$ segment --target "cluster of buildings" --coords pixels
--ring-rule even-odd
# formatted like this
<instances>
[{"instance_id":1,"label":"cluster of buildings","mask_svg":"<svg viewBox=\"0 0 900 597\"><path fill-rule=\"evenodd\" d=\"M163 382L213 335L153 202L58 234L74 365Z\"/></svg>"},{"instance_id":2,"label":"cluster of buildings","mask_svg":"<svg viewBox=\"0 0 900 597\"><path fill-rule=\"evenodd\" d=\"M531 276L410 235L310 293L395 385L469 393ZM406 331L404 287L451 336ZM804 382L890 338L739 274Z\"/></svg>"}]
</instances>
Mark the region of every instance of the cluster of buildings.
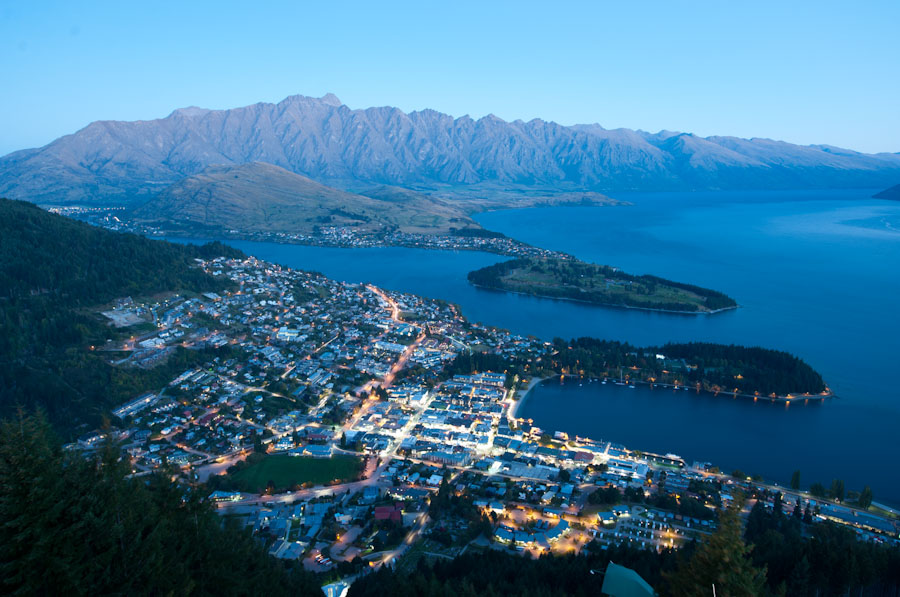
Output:
<instances>
[{"instance_id":1,"label":"cluster of buildings","mask_svg":"<svg viewBox=\"0 0 900 597\"><path fill-rule=\"evenodd\" d=\"M395 230L374 231L369 229L350 226L320 225L311 233L291 232L252 232L237 230L222 230L222 236L257 241L346 248L365 248L395 246L441 250L474 250L515 257L572 258L567 254L532 246L508 237L477 229L441 234L406 232ZM136 232L144 235L161 237L176 234L153 225L135 222L128 219L120 208L79 208L55 208L51 210L112 230Z\"/></svg>"},{"instance_id":2,"label":"cluster of buildings","mask_svg":"<svg viewBox=\"0 0 900 597\"><path fill-rule=\"evenodd\" d=\"M230 278L234 289L221 295L210 293L194 297L176 296L152 305L123 301L115 309L144 314L143 323L154 322L152 331L130 337L114 348L130 355L115 362L121 366L143 366L149 352L161 360L178 346L185 349L216 348L218 356L176 375L162 392L143 394L113 410L129 438L127 446L135 459L135 469L149 470L163 463L198 466L224 458L239 457L260 443L274 450L284 451L334 441L333 426L342 423L385 378L401 371L398 360L433 378L462 348L444 335L428 333L440 329L444 334L461 333L463 323L452 307L415 297L390 295L372 287L334 282L316 274L289 270L250 258L245 260L218 259L201 264L210 275ZM400 314L414 315L415 322L402 321ZM381 430L385 423L373 421L372 427ZM429 389L418 387L418 400Z\"/></svg>"},{"instance_id":3,"label":"cluster of buildings","mask_svg":"<svg viewBox=\"0 0 900 597\"><path fill-rule=\"evenodd\" d=\"M753 486L717 475L701 464L689 466L677 456L640 453L611 442L543 430L515 415L531 365L536 371L552 356L550 343L466 321L453 305L365 285L336 282L317 274L288 269L251 258L237 260L220 258L198 263L207 273L231 281L231 290L196 296L180 296L146 304L123 299L111 311L132 313L155 328L126 341L132 354L120 366L144 366L133 354L162 354L180 347L203 356L187 369L176 373L163 389L138 395L112 412L136 475L165 466L181 469L187 482L205 481L254 454L319 459L356 455L370 463L363 478L275 493L216 491L211 497L222 511L241 518L268 546L273 557L298 561L311 570L326 571L340 565L373 567L395 560L422 541L451 555L472 542L474 531L486 549L514 549L530 553L579 550L591 542L602 547L625 542L648 549L669 549L715 530L714 509L731 501L736 485ZM892 521L821 503L815 515L853 526L873 540L896 542L898 529ZM499 362L526 363L518 372L462 370L458 364L475 353L485 353ZM80 449L94 450L103 437L91 435L79 443ZM432 504L449 500L452 506L436 513Z\"/></svg>"}]
</instances>

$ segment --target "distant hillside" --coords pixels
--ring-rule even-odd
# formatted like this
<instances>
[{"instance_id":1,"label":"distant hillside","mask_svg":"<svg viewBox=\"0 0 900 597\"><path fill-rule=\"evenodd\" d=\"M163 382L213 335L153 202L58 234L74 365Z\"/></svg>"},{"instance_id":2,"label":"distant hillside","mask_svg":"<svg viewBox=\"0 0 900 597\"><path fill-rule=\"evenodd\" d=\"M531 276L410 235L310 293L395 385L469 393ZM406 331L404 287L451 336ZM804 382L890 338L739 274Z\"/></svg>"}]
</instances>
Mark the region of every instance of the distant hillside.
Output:
<instances>
[{"instance_id":1,"label":"distant hillside","mask_svg":"<svg viewBox=\"0 0 900 597\"><path fill-rule=\"evenodd\" d=\"M98 121L40 148L17 151L0 159L0 194L48 205L92 202L123 204L144 202L169 186L214 164L236 165L263 161L323 183L356 189L385 184L446 192L455 189L482 189L483 193L540 188L556 191L594 191L724 189L860 188L887 187L900 179L900 154L870 155L823 145L805 146L759 138L709 137L666 131L654 133L624 129L607 130L596 124L565 126L538 119L508 122L492 115L476 120L466 116L457 118L431 110L407 113L388 106L354 111L330 94L320 99L294 95L276 104L262 103L228 110L180 109L162 119L132 122Z\"/></svg>"},{"instance_id":2,"label":"distant hillside","mask_svg":"<svg viewBox=\"0 0 900 597\"><path fill-rule=\"evenodd\" d=\"M88 350L90 343L101 343L114 333L95 313L95 307L118 297L148 295L169 291L222 290L227 283L206 274L195 265L194 258L242 255L238 250L216 243L201 247L171 244L130 234L115 233L49 213L29 203L0 199L0 417L9 414L16 405L45 408L54 423L69 430L79 422L99 423L101 415L113 405L162 383L167 371L125 370L109 366L103 358ZM192 356L180 350L171 361L174 367L185 366Z\"/></svg>"},{"instance_id":3,"label":"distant hillside","mask_svg":"<svg viewBox=\"0 0 900 597\"><path fill-rule=\"evenodd\" d=\"M142 220L187 228L217 230L237 229L254 232L312 232L317 226L350 226L365 230L446 231L450 228L479 227L461 209L444 200L436 199L409 190L384 187L377 188L368 196L346 192L320 184L308 178L267 163L253 162L235 166L211 166L166 188L159 195L136 210L135 215Z\"/></svg>"},{"instance_id":4,"label":"distant hillside","mask_svg":"<svg viewBox=\"0 0 900 597\"><path fill-rule=\"evenodd\" d=\"M900 200L900 184L898 184L874 195L874 199L875 198L894 200Z\"/></svg>"}]
</instances>

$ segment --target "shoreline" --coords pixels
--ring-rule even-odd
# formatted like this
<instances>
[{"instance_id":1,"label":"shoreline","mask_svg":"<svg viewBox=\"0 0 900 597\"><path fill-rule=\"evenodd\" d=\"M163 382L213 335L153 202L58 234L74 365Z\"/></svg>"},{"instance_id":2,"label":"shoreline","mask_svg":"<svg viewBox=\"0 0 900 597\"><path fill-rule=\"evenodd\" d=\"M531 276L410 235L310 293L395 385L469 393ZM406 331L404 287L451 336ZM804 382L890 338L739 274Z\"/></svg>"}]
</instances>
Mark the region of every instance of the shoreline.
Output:
<instances>
[{"instance_id":1,"label":"shoreline","mask_svg":"<svg viewBox=\"0 0 900 597\"><path fill-rule=\"evenodd\" d=\"M703 311L689 311L662 309L632 306L612 303L602 303L598 302L566 297L558 297L492 287L482 285L469 281L468 284L480 289L544 299L566 301L598 307L643 311L669 314L698 316L705 315L712 315L724 312L738 309L740 305L713 310Z\"/></svg>"},{"instance_id":2,"label":"shoreline","mask_svg":"<svg viewBox=\"0 0 900 597\"><path fill-rule=\"evenodd\" d=\"M464 251L479 252L506 257L516 257L516 253L510 253L483 247L445 247L411 244L413 243L376 243L364 245L358 245L339 243L315 242L307 242L295 240L255 238L247 236L230 236L210 239L225 243L235 240L247 242L270 243L275 244L350 250L357 249L402 248L451 252ZM170 241L174 239L183 241L206 240L204 234L197 237L178 235L161 234L146 237Z\"/></svg>"},{"instance_id":3,"label":"shoreline","mask_svg":"<svg viewBox=\"0 0 900 597\"><path fill-rule=\"evenodd\" d=\"M517 416L518 412L532 390L533 388L547 380L553 379L556 375L543 377L532 377L527 387L523 389L517 390L518 397L510 399L512 400L510 407L507 412L507 418L514 421L518 420Z\"/></svg>"},{"instance_id":4,"label":"shoreline","mask_svg":"<svg viewBox=\"0 0 900 597\"><path fill-rule=\"evenodd\" d=\"M333 242L316 238L312 235L308 235L304 238L267 237L268 233L236 232L220 231L204 233L200 230L194 231L188 230L180 231L158 230L127 230L130 232L150 238L171 241L175 239L183 241L217 241L225 243L229 241L239 241L340 249L404 248L440 251L465 251L480 252L512 258L523 257L520 253L489 246L439 246L428 244L417 244L413 242L387 242L379 240L361 244L355 244L347 242ZM493 240L505 240L515 244L522 248L549 253L559 253L555 251L534 246L511 237L504 236ZM444 237L465 239L465 236L455 237L449 234L432 234L420 233L424 237ZM562 257L569 258L575 257L561 252Z\"/></svg>"},{"instance_id":5,"label":"shoreline","mask_svg":"<svg viewBox=\"0 0 900 597\"><path fill-rule=\"evenodd\" d=\"M720 393L733 398L753 398L755 403L761 399L771 403L782 402L787 408L792 402L815 400L824 403L827 398L838 398L829 388L821 394L809 395L801 394L772 397L721 391L716 392L695 388L687 388L698 394L704 393L716 398ZM516 418L522 405L536 386L555 378L561 378L560 383L561 385L566 377L573 380L588 380L601 381L605 378L567 374L556 374L549 376L532 378L527 387L521 391L521 396L508 411L508 417L517 422L524 419ZM630 380L622 385L629 385L633 387L639 384L651 387L658 386L667 389L673 389L674 394L679 386L672 384L650 382L635 380ZM593 439L593 435L589 437L575 434L573 435L581 441ZM779 483L769 480L761 483L777 488ZM542 427L537 420L532 423L546 433L551 432L546 428ZM609 377L605 380L615 382L625 382L625 380ZM633 452L639 450L626 445L625 450ZM889 506L878 506L890 511L895 511ZM687 467L688 461L680 457ZM726 477L730 476L724 473L718 473ZM563 431L563 429L556 429L553 431ZM640 450L646 454L651 453Z\"/></svg>"},{"instance_id":6,"label":"shoreline","mask_svg":"<svg viewBox=\"0 0 900 597\"><path fill-rule=\"evenodd\" d=\"M312 239L259 238L247 233L238 233L230 234L221 232L213 236L212 240L226 243L230 240L325 248L349 249L396 248L457 252L461 251L478 252L512 258L522 258L520 254L493 247L482 247L462 246L448 247L399 242L395 243L383 242L361 245L342 243L317 242ZM634 306L615 303L606 303L567 297L559 297L486 286L472 282L467 278L467 282L476 288L544 299L565 301L599 307L692 316L713 315L740 308L739 304L718 309L693 311ZM208 237L198 231L191 232L189 236L163 231L159 233L139 233L146 237L170 241L174 239L182 241L204 240ZM524 248L550 252L554 251L537 247L510 237L504 237ZM565 253L559 253L565 258L578 259L573 256Z\"/></svg>"},{"instance_id":7,"label":"shoreline","mask_svg":"<svg viewBox=\"0 0 900 597\"><path fill-rule=\"evenodd\" d=\"M786 405L802 401L817 400L822 402L830 398L836 399L838 398L830 389L818 394L791 394L774 396L749 394L724 390L714 391L693 386L678 385L658 382L652 382L630 379L623 385L640 385L677 390L681 388L686 388L699 394L704 393L716 397L723 395L734 398L750 399L754 401L765 401L771 403L782 403ZM555 374L550 376L532 379L527 388L518 391L523 393L519 399L514 401L514 406L509 409L508 416L515 419L521 406L534 387L544 382L557 377L573 379L592 380L603 381L603 377L592 377L569 374ZM607 377L606 379L613 382L626 380Z\"/></svg>"}]
</instances>

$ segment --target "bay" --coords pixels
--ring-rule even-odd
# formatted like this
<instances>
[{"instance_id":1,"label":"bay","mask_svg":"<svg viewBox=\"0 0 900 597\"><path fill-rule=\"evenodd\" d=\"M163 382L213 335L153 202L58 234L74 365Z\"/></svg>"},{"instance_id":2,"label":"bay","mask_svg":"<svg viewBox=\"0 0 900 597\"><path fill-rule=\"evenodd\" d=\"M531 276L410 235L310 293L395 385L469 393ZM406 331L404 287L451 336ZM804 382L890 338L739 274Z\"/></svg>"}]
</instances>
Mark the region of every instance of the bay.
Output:
<instances>
[{"instance_id":1,"label":"bay","mask_svg":"<svg viewBox=\"0 0 900 597\"><path fill-rule=\"evenodd\" d=\"M740 309L715 315L693 316L607 308L477 289L466 283L466 272L504 259L500 256L471 252L442 252L400 248L342 249L236 241L228 242L255 256L293 267L316 270L339 280L372 282L380 286L456 302L469 319L544 338L590 336L623 340L639 345L696 340L764 346L794 352L820 371L839 398L820 404L784 406L643 388L630 390L596 384L546 383L533 390L519 412L542 427L620 442L637 449L678 453L689 459L712 461L728 471L735 467L783 483L799 468L805 485L841 477L852 490L871 484L877 500L900 504L900 484L894 463L900 417L900 391L893 375L900 347L900 274L900 203L871 199L872 190L843 191L620 194L634 205L609 207L559 207L498 211L476 216L485 227L538 246L565 251L585 260L617 266L631 273L650 273L727 292L739 302Z\"/></svg>"}]
</instances>

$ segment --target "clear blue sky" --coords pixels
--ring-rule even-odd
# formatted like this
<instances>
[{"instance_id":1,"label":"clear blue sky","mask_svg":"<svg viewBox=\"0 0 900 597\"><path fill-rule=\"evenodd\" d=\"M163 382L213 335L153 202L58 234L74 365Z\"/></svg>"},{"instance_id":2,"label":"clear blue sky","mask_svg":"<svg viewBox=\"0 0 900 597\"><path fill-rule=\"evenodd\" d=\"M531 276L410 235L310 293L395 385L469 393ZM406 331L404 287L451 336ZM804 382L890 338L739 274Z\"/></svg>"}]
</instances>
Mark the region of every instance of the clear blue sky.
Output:
<instances>
[{"instance_id":1,"label":"clear blue sky","mask_svg":"<svg viewBox=\"0 0 900 597\"><path fill-rule=\"evenodd\" d=\"M406 110L431 108L457 116L495 114L507 120L539 117L565 124L597 122L604 126L777 138L802 144L825 143L871 152L900 150L900 0L848 2L757 1L501 2L341 2L332 0L276 2L47 2L31 0L0 4L0 153L41 145L98 119L153 119L186 105L227 108L299 94L319 96L331 91L353 108L392 104Z\"/></svg>"}]
</instances>

